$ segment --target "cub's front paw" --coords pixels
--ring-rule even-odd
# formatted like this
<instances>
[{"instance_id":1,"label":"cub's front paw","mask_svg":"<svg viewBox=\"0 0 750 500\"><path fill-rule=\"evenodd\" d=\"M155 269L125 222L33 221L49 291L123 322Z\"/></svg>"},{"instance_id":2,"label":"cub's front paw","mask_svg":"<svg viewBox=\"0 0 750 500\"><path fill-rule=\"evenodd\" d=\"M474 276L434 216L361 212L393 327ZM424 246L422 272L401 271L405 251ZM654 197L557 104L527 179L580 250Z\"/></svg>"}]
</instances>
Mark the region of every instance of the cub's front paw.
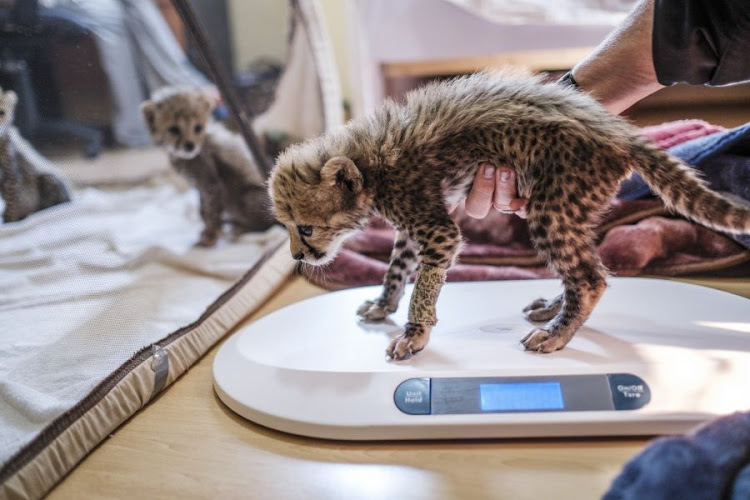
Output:
<instances>
[{"instance_id":1,"label":"cub's front paw","mask_svg":"<svg viewBox=\"0 0 750 500\"><path fill-rule=\"evenodd\" d=\"M404 333L392 340L390 344L386 350L386 354L393 360L403 360L421 351L427 344L429 340L430 327L419 323L407 323L405 327Z\"/></svg>"},{"instance_id":2,"label":"cub's front paw","mask_svg":"<svg viewBox=\"0 0 750 500\"><path fill-rule=\"evenodd\" d=\"M523 309L523 313L527 320L535 322L548 321L557 315L561 308L562 304L562 296L559 296L551 300L549 300L542 298L536 300Z\"/></svg>"},{"instance_id":3,"label":"cub's front paw","mask_svg":"<svg viewBox=\"0 0 750 500\"><path fill-rule=\"evenodd\" d=\"M570 337L554 333L544 329L539 328L535 328L523 338L521 342L527 350L545 353L550 353L563 348L569 341Z\"/></svg>"},{"instance_id":4,"label":"cub's front paw","mask_svg":"<svg viewBox=\"0 0 750 500\"><path fill-rule=\"evenodd\" d=\"M218 234L202 232L199 239L194 246L198 247L202 247L206 248L215 246L218 240Z\"/></svg>"},{"instance_id":5,"label":"cub's front paw","mask_svg":"<svg viewBox=\"0 0 750 500\"><path fill-rule=\"evenodd\" d=\"M357 314L364 319L370 321L379 321L384 319L393 311L389 311L386 307L380 304L379 301L373 301L367 300L357 309Z\"/></svg>"}]
</instances>

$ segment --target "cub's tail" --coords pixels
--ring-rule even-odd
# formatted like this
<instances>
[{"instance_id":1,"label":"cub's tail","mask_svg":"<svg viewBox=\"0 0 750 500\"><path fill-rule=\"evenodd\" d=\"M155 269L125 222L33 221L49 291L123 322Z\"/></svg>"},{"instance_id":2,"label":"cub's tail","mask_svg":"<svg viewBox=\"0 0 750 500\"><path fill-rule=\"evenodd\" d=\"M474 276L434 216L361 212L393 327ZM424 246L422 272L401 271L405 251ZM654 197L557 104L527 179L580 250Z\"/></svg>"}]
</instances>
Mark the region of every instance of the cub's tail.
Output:
<instances>
[{"instance_id":1,"label":"cub's tail","mask_svg":"<svg viewBox=\"0 0 750 500\"><path fill-rule=\"evenodd\" d=\"M695 170L685 165L677 159L640 138L631 150L636 160L633 164L634 168L659 197L671 208L680 214L713 229L734 233L750 233L750 209L725 198L708 188L703 180L699 178Z\"/></svg>"}]
</instances>

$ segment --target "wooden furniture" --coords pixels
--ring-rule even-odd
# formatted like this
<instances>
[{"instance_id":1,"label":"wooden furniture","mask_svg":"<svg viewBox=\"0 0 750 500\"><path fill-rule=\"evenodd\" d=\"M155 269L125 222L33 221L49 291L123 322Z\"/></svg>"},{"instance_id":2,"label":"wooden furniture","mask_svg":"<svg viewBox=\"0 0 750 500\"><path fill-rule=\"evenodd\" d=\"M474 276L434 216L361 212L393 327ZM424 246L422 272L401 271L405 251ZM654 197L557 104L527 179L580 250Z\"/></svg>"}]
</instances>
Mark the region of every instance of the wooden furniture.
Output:
<instances>
[{"instance_id":1,"label":"wooden furniture","mask_svg":"<svg viewBox=\"0 0 750 500\"><path fill-rule=\"evenodd\" d=\"M177 383L118 430L69 475L49 496L51 500L89 498L243 498L274 499L299 498L322 499L454 499L458 498L527 500L543 498L576 499L599 498L626 461L644 447L648 438L606 439L505 440L358 443L316 440L288 435L255 425L236 416L219 401L212 389L212 361L217 351L215 347ZM325 292L295 276L266 304L246 321L251 321L283 306ZM749 278L684 279L750 297Z\"/></svg>"},{"instance_id":2,"label":"wooden furniture","mask_svg":"<svg viewBox=\"0 0 750 500\"><path fill-rule=\"evenodd\" d=\"M514 65L535 71L544 70L567 70L590 52L590 48L601 42L613 27L613 24L597 24L601 19L585 24L561 24L554 22L519 22L513 18L512 12L505 18L498 13L493 17L487 17L465 3L441 0L385 0L378 2L363 0L348 0L347 5L347 25L349 37L348 58L352 81L351 86L352 113L354 117L366 115L386 96L398 98L408 89L419 83L408 79L466 73L489 66Z\"/></svg>"},{"instance_id":3,"label":"wooden furniture","mask_svg":"<svg viewBox=\"0 0 750 500\"><path fill-rule=\"evenodd\" d=\"M489 68L501 68L509 66L532 72L551 71L567 71L593 51L595 47L572 48L526 51L503 53L494 55L443 59L390 62L382 63L382 73L387 78L412 77L423 77L467 74Z\"/></svg>"}]
</instances>

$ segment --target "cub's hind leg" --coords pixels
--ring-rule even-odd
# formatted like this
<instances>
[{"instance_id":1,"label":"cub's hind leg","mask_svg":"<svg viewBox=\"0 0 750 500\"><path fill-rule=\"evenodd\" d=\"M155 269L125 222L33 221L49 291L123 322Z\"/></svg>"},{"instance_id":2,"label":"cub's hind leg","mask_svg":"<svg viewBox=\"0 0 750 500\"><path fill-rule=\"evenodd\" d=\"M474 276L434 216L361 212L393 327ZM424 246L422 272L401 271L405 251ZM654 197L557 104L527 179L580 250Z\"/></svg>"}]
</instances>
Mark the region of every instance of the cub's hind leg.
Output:
<instances>
[{"instance_id":1,"label":"cub's hind leg","mask_svg":"<svg viewBox=\"0 0 750 500\"><path fill-rule=\"evenodd\" d=\"M537 299L523 309L524 316L530 321L536 322L549 320L556 316L560 310L563 302L563 295L561 294L550 300L542 298Z\"/></svg>"},{"instance_id":2,"label":"cub's hind leg","mask_svg":"<svg viewBox=\"0 0 750 500\"><path fill-rule=\"evenodd\" d=\"M606 271L596 253L593 231L585 221L585 214L581 214L582 207L577 208L578 212L572 217L546 210L538 204L529 207L529 226L533 242L542 256L553 269L557 271L563 281L564 291L559 297L548 302L535 301L527 309L527 316L535 315L541 319L550 319L546 324L531 331L522 341L526 349L548 353L560 349L566 345L588 317L599 300L606 287ZM581 226L574 225L580 221ZM556 309L555 315L550 314Z\"/></svg>"},{"instance_id":3,"label":"cub's hind leg","mask_svg":"<svg viewBox=\"0 0 750 500\"><path fill-rule=\"evenodd\" d=\"M37 176L37 186L39 194L39 209L45 209L62 203L69 202L71 198L70 194L64 182L52 173L42 173Z\"/></svg>"},{"instance_id":4,"label":"cub's hind leg","mask_svg":"<svg viewBox=\"0 0 750 500\"><path fill-rule=\"evenodd\" d=\"M409 278L415 271L419 263L419 246L416 241L411 239L407 231L399 230L396 236L390 260L389 267L384 278L383 288L381 294L377 299L365 301L357 310L357 314L367 320L375 321L383 319L397 310L398 304L403 295L405 286Z\"/></svg>"}]
</instances>

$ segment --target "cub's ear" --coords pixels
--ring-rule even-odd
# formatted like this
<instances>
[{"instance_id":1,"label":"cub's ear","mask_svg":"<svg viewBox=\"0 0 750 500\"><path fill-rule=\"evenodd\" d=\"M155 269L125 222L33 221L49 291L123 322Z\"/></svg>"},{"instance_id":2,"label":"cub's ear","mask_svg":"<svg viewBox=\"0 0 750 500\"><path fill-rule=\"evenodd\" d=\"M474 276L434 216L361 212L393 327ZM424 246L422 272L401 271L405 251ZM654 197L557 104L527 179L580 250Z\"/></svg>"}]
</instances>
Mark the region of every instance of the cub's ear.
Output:
<instances>
[{"instance_id":1,"label":"cub's ear","mask_svg":"<svg viewBox=\"0 0 750 500\"><path fill-rule=\"evenodd\" d=\"M201 91L199 99L201 107L204 113L208 114L214 111L215 106L215 102L213 98L209 95Z\"/></svg>"},{"instance_id":2,"label":"cub's ear","mask_svg":"<svg viewBox=\"0 0 750 500\"><path fill-rule=\"evenodd\" d=\"M14 91L10 90L7 90L3 95L4 98L7 102L9 106L15 106L17 102L17 95Z\"/></svg>"},{"instance_id":3,"label":"cub's ear","mask_svg":"<svg viewBox=\"0 0 750 500\"><path fill-rule=\"evenodd\" d=\"M338 156L330 159L325 163L321 170L321 183L331 186L337 185L355 194L360 192L363 188L363 180L362 175L352 160L343 156Z\"/></svg>"},{"instance_id":4,"label":"cub's ear","mask_svg":"<svg viewBox=\"0 0 750 500\"><path fill-rule=\"evenodd\" d=\"M140 110L144 120L151 134L155 134L155 121L156 117L157 105L152 101L148 100L143 102L140 106Z\"/></svg>"}]
</instances>

